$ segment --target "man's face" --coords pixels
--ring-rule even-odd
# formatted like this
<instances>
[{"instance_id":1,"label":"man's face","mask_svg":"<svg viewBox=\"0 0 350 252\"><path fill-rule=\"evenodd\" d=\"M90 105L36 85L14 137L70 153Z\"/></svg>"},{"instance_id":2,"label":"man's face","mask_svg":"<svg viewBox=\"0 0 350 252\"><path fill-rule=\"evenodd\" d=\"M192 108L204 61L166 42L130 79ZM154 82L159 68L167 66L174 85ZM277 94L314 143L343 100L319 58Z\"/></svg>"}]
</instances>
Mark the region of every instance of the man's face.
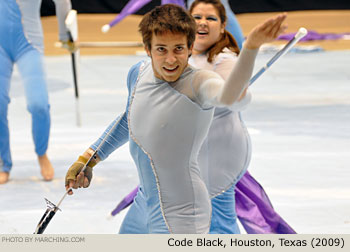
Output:
<instances>
[{"instance_id":1,"label":"man's face","mask_svg":"<svg viewBox=\"0 0 350 252\"><path fill-rule=\"evenodd\" d=\"M151 44L151 49L145 48L147 54L151 57L153 70L156 77L165 81L169 82L173 82L177 80L181 75L188 64L188 59L191 52L192 48L188 48L187 43L187 39L186 35L178 33L167 32L167 33L157 35L153 34Z\"/></svg>"}]
</instances>

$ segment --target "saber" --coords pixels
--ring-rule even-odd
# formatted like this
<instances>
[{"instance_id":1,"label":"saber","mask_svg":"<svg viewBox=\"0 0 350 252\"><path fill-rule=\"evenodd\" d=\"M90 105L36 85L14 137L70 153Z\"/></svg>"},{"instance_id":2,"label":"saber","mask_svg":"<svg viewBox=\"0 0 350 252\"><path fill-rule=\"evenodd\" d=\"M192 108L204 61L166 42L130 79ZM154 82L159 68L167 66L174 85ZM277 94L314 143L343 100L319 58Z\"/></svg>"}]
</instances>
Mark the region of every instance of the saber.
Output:
<instances>
[{"instance_id":1,"label":"saber","mask_svg":"<svg viewBox=\"0 0 350 252\"><path fill-rule=\"evenodd\" d=\"M64 199L73 188L69 188L65 193L57 205L54 204L45 198L45 200L47 204L47 208L44 214L40 220L38 224L34 233L35 234L43 234L43 233L50 222L58 210L60 210L59 207ZM89 164L93 158L96 158L97 150L98 149L96 149L82 169L81 172L84 172L86 168Z\"/></svg>"},{"instance_id":2,"label":"saber","mask_svg":"<svg viewBox=\"0 0 350 252\"><path fill-rule=\"evenodd\" d=\"M79 99L78 78L78 69L77 60L79 57L79 52L78 50L76 51L71 53L72 66L73 78L75 94L76 108L76 122L78 127L82 126L81 125L81 119L80 110ZM69 39L71 43L75 43L77 41L78 37L77 11L75 10L71 10L68 14L66 19L65 22L68 32Z\"/></svg>"},{"instance_id":3,"label":"saber","mask_svg":"<svg viewBox=\"0 0 350 252\"><path fill-rule=\"evenodd\" d=\"M34 233L35 234L43 234L44 231L58 210L60 210L59 207L63 201L70 191L74 190L71 186L65 193L57 205L54 204L45 198L47 204L47 208L44 214L40 220L38 224ZM111 128L104 137L101 142L85 164L80 172L84 172L85 170L92 160L97 158L97 154L107 139L118 124L122 118L122 114L117 121L116 119L115 122Z\"/></svg>"},{"instance_id":4,"label":"saber","mask_svg":"<svg viewBox=\"0 0 350 252\"><path fill-rule=\"evenodd\" d=\"M279 51L258 71L250 80L249 83L249 85L253 84L274 62L279 58L285 54L301 39L307 34L307 29L303 28L300 28L292 40L291 40Z\"/></svg>"}]
</instances>

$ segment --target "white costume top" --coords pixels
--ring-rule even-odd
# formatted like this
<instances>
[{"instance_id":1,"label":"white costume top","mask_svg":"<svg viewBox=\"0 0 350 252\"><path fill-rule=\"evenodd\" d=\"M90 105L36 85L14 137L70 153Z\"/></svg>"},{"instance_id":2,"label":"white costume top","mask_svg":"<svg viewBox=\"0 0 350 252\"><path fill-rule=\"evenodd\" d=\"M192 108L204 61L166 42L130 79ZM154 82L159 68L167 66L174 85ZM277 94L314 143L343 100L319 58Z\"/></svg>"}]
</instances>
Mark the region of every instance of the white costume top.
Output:
<instances>
[{"instance_id":1,"label":"white costume top","mask_svg":"<svg viewBox=\"0 0 350 252\"><path fill-rule=\"evenodd\" d=\"M247 168L251 157L251 148L250 139L246 128L240 116L240 111L244 109L251 101L251 94L248 89L246 95L239 101L235 103L229 108L215 108L214 118L207 137L201 149L199 156L199 165L202 176L207 186L211 197L215 197L231 187L243 174ZM193 66L202 69L212 70L219 74L223 79L227 79L230 72L237 61L237 55L225 47L222 53L213 58L211 63L207 62L207 54L192 55L189 62Z\"/></svg>"}]
</instances>

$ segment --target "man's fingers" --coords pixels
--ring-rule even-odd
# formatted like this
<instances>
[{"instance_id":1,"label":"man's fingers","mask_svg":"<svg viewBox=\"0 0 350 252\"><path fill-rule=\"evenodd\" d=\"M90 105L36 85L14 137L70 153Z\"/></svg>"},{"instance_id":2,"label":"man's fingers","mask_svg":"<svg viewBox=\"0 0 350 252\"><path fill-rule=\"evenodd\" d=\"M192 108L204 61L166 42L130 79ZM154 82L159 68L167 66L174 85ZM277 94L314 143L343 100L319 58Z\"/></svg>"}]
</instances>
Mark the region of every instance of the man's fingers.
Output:
<instances>
[{"instance_id":1,"label":"man's fingers","mask_svg":"<svg viewBox=\"0 0 350 252\"><path fill-rule=\"evenodd\" d=\"M66 185L66 191L68 191L68 195L72 195L73 194L73 190L69 188L72 188L72 186L71 185ZM69 191L68 190L69 190Z\"/></svg>"},{"instance_id":2,"label":"man's fingers","mask_svg":"<svg viewBox=\"0 0 350 252\"><path fill-rule=\"evenodd\" d=\"M88 187L90 183L87 177L86 178L85 176L84 181L83 187L86 188Z\"/></svg>"},{"instance_id":3,"label":"man's fingers","mask_svg":"<svg viewBox=\"0 0 350 252\"><path fill-rule=\"evenodd\" d=\"M86 188L88 187L90 183L87 177L85 177L84 172L80 172L76 177L76 179L74 180L70 180L68 181L68 185L65 186L66 190L68 190L70 188L76 189L81 188ZM70 195L71 195L74 193L72 192L67 193Z\"/></svg>"},{"instance_id":4,"label":"man's fingers","mask_svg":"<svg viewBox=\"0 0 350 252\"><path fill-rule=\"evenodd\" d=\"M80 188L83 186L84 182L84 172L80 172L77 177L76 182L77 185L76 186Z\"/></svg>"}]
</instances>

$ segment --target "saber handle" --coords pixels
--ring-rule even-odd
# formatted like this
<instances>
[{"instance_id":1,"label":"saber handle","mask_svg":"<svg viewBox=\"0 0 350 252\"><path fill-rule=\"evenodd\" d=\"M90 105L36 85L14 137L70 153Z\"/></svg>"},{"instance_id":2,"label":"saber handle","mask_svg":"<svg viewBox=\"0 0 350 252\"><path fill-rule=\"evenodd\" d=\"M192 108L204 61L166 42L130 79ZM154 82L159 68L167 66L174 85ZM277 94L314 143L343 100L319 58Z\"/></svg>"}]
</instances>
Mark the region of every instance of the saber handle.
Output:
<instances>
[{"instance_id":1,"label":"saber handle","mask_svg":"<svg viewBox=\"0 0 350 252\"><path fill-rule=\"evenodd\" d=\"M44 214L40 220L38 224L34 233L35 234L43 234L44 231L51 220L57 211L60 210L58 206L57 204L57 206L47 199L45 197L46 205L47 203L47 208Z\"/></svg>"},{"instance_id":2,"label":"saber handle","mask_svg":"<svg viewBox=\"0 0 350 252\"><path fill-rule=\"evenodd\" d=\"M289 51L289 50L307 34L307 31L304 27L300 28L292 40L291 40L279 51L258 71L250 80L249 83L249 85L253 84L274 62Z\"/></svg>"},{"instance_id":3,"label":"saber handle","mask_svg":"<svg viewBox=\"0 0 350 252\"><path fill-rule=\"evenodd\" d=\"M42 219L42 222L40 222L35 231L34 234L43 234L43 233L51 220L54 216L56 214L57 210L52 209L48 209L45 213Z\"/></svg>"}]
</instances>

